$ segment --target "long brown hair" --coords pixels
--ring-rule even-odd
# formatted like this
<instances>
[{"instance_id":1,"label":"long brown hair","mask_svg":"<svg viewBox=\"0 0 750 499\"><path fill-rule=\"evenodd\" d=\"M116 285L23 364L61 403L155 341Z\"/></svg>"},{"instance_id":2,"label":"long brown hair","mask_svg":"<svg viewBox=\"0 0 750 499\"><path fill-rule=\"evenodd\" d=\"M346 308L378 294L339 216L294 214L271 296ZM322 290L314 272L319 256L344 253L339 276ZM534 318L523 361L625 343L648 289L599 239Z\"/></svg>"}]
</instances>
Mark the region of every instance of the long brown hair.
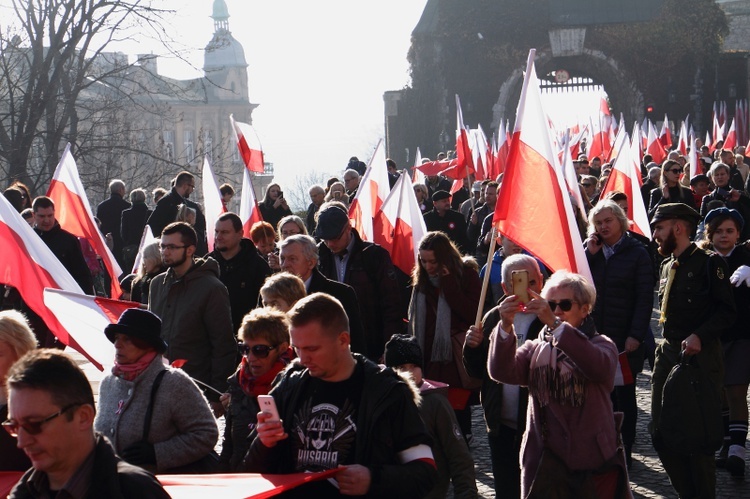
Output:
<instances>
[{"instance_id":1,"label":"long brown hair","mask_svg":"<svg viewBox=\"0 0 750 499\"><path fill-rule=\"evenodd\" d=\"M438 231L433 231L426 234L420 242L418 249L433 251L435 258L439 265L446 267L451 275L456 281L456 285L460 286L463 273L463 265L462 256L456 245L453 242L444 232ZM412 285L420 290L424 290L429 283L429 276L421 263L417 262L414 267L412 273Z\"/></svg>"}]
</instances>

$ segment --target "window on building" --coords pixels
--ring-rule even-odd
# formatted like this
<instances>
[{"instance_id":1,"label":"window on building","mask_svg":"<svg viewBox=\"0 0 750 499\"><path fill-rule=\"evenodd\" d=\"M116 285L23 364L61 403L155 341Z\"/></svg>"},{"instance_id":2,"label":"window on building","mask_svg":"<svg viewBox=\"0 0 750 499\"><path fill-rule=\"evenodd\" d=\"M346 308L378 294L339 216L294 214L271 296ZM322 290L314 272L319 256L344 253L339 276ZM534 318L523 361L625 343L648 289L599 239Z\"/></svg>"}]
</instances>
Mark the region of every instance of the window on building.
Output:
<instances>
[{"instance_id":1,"label":"window on building","mask_svg":"<svg viewBox=\"0 0 750 499\"><path fill-rule=\"evenodd\" d=\"M164 153L165 159L169 161L173 161L175 159L174 154L175 147L174 140L174 131L170 130L165 130L167 131L163 131Z\"/></svg>"},{"instance_id":2,"label":"window on building","mask_svg":"<svg viewBox=\"0 0 750 499\"><path fill-rule=\"evenodd\" d=\"M184 146L186 161L191 164L195 159L194 142L194 134L193 130L185 130L183 134L184 138Z\"/></svg>"}]
</instances>

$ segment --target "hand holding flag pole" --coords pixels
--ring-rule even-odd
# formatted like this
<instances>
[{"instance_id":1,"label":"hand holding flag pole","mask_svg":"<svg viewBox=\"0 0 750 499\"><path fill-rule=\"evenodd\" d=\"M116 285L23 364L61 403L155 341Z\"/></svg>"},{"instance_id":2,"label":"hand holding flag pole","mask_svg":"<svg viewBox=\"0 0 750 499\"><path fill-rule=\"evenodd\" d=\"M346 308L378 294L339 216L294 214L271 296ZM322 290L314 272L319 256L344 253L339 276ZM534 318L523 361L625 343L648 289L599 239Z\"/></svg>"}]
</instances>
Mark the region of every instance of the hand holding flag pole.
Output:
<instances>
[{"instance_id":1,"label":"hand holding flag pole","mask_svg":"<svg viewBox=\"0 0 750 499\"><path fill-rule=\"evenodd\" d=\"M487 292L495 248L497 236L497 228L493 226L490 237L491 238L488 255L488 259L485 268L485 274L483 280L475 323L475 327L480 327L483 315L483 305L485 301Z\"/></svg>"}]
</instances>

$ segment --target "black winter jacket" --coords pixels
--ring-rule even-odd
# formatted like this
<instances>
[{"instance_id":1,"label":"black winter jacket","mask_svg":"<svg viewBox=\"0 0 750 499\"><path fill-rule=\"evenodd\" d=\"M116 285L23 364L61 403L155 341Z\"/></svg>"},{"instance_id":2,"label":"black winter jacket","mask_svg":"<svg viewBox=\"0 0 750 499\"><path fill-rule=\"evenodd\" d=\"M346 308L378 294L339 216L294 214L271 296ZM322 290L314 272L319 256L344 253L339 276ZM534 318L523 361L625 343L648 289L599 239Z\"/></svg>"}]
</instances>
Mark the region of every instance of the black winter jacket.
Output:
<instances>
[{"instance_id":1,"label":"black winter jacket","mask_svg":"<svg viewBox=\"0 0 750 499\"><path fill-rule=\"evenodd\" d=\"M80 242L76 236L64 230L57 221L51 230L45 232L38 229L34 229L48 247L72 276L86 294L94 295L93 279L82 253Z\"/></svg>"}]
</instances>

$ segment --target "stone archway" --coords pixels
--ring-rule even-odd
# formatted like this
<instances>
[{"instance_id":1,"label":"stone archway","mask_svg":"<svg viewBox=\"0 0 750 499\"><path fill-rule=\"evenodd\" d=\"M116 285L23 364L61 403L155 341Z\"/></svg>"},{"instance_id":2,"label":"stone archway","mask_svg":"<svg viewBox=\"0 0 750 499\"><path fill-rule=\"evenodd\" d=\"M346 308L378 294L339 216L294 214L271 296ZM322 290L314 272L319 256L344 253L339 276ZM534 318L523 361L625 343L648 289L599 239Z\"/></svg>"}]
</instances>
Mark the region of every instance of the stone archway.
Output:
<instances>
[{"instance_id":1,"label":"stone archway","mask_svg":"<svg viewBox=\"0 0 750 499\"><path fill-rule=\"evenodd\" d=\"M558 57L554 57L548 47L541 51L537 51L535 65L538 75L545 75L552 71L565 68L572 76L587 77L604 86L616 115L622 112L626 123L631 124L644 118L644 98L634 81L625 74L618 66L616 61L608 57L601 51L583 48L581 55ZM502 83L499 89L497 102L493 107L493 116L492 129L497 129L501 119L514 119L523 81L523 68L519 67Z\"/></svg>"}]
</instances>

